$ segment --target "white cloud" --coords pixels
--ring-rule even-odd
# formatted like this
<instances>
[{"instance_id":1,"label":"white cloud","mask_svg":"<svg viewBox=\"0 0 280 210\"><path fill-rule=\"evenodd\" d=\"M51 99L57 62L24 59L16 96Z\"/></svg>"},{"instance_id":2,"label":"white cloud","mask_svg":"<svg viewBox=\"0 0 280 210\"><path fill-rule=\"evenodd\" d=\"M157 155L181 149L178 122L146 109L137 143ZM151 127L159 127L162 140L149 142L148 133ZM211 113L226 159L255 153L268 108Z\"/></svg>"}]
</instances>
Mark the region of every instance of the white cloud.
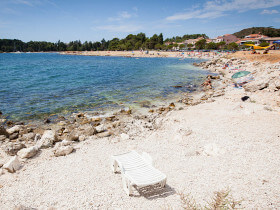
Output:
<instances>
[{"instance_id":1,"label":"white cloud","mask_svg":"<svg viewBox=\"0 0 280 210\"><path fill-rule=\"evenodd\" d=\"M96 29L101 30L103 30L111 32L125 32L129 33L138 31L143 28L141 27L143 26L140 26L128 24L129 25L110 25L100 26L96 27Z\"/></svg>"},{"instance_id":2,"label":"white cloud","mask_svg":"<svg viewBox=\"0 0 280 210\"><path fill-rule=\"evenodd\" d=\"M109 17L108 20L111 21L121 21L132 18L134 16L136 16L136 14L131 14L126 11L122 11L121 13L120 11L116 17Z\"/></svg>"},{"instance_id":3,"label":"white cloud","mask_svg":"<svg viewBox=\"0 0 280 210\"><path fill-rule=\"evenodd\" d=\"M275 14L280 13L276 10L264 10L260 13L263 14L267 14L272 15L270 14Z\"/></svg>"},{"instance_id":4,"label":"white cloud","mask_svg":"<svg viewBox=\"0 0 280 210\"><path fill-rule=\"evenodd\" d=\"M227 12L232 11L243 12L255 9L264 9L273 7L278 6L280 6L280 1L278 0L209 0L199 9L193 10L186 12L178 14L175 14L166 18L166 20L185 20L198 18L199 19L215 18L227 15ZM270 11L274 11L274 15L276 10L272 10Z\"/></svg>"},{"instance_id":5,"label":"white cloud","mask_svg":"<svg viewBox=\"0 0 280 210\"><path fill-rule=\"evenodd\" d=\"M129 19L132 15L125 11L123 12L122 12L118 15L123 19Z\"/></svg>"}]
</instances>

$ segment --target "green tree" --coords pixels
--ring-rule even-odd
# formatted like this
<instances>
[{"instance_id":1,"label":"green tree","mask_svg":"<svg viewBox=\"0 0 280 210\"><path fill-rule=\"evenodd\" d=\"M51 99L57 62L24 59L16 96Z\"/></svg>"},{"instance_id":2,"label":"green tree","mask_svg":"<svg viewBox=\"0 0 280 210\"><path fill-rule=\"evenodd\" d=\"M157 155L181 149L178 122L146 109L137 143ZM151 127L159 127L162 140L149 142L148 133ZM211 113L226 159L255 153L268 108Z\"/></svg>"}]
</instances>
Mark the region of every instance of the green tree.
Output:
<instances>
[{"instance_id":1,"label":"green tree","mask_svg":"<svg viewBox=\"0 0 280 210\"><path fill-rule=\"evenodd\" d=\"M161 45L163 45L163 34L161 32L158 37L158 43Z\"/></svg>"},{"instance_id":2,"label":"green tree","mask_svg":"<svg viewBox=\"0 0 280 210\"><path fill-rule=\"evenodd\" d=\"M190 43L188 44L187 45L188 49L191 49L193 46L194 45Z\"/></svg>"},{"instance_id":3,"label":"green tree","mask_svg":"<svg viewBox=\"0 0 280 210\"><path fill-rule=\"evenodd\" d=\"M155 49L158 50L162 49L162 45L159 43L155 45Z\"/></svg>"},{"instance_id":4,"label":"green tree","mask_svg":"<svg viewBox=\"0 0 280 210\"><path fill-rule=\"evenodd\" d=\"M179 47L181 49L185 48L185 44L180 44Z\"/></svg>"},{"instance_id":5,"label":"green tree","mask_svg":"<svg viewBox=\"0 0 280 210\"><path fill-rule=\"evenodd\" d=\"M170 50L173 48L173 45L171 44L167 46L167 49Z\"/></svg>"},{"instance_id":6,"label":"green tree","mask_svg":"<svg viewBox=\"0 0 280 210\"><path fill-rule=\"evenodd\" d=\"M204 39L200 39L202 40L197 41L195 44L196 49L200 50L205 48L206 42L206 40Z\"/></svg>"},{"instance_id":7,"label":"green tree","mask_svg":"<svg viewBox=\"0 0 280 210\"><path fill-rule=\"evenodd\" d=\"M226 44L226 42L222 41L218 43L217 44L217 48L220 49L224 49L224 47Z\"/></svg>"},{"instance_id":8,"label":"green tree","mask_svg":"<svg viewBox=\"0 0 280 210\"><path fill-rule=\"evenodd\" d=\"M208 43L207 43L205 47L207 49L213 49L213 50L217 49L217 47L216 43L212 42Z\"/></svg>"},{"instance_id":9,"label":"green tree","mask_svg":"<svg viewBox=\"0 0 280 210\"><path fill-rule=\"evenodd\" d=\"M233 43L229 43L227 46L227 49L230 50L238 50L239 48L238 44L235 43L235 42L231 42Z\"/></svg>"},{"instance_id":10,"label":"green tree","mask_svg":"<svg viewBox=\"0 0 280 210\"><path fill-rule=\"evenodd\" d=\"M262 42L261 42L259 46L264 47L269 46L269 43L268 43L264 41Z\"/></svg>"}]
</instances>

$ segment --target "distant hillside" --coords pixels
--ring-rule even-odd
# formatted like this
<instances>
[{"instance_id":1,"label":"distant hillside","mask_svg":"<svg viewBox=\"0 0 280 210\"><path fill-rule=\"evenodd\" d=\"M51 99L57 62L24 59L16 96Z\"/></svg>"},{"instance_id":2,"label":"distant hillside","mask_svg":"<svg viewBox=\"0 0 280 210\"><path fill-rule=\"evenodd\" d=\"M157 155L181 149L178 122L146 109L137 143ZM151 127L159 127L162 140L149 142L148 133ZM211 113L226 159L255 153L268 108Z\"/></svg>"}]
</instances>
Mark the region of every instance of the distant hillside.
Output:
<instances>
[{"instance_id":1,"label":"distant hillside","mask_svg":"<svg viewBox=\"0 0 280 210\"><path fill-rule=\"evenodd\" d=\"M276 29L271 27L254 27L250 28L244 29L240 31L233 34L234 35L238 37L239 38L243 38L243 37L248 35L251 34L256 34L260 32L261 34L271 37L280 37L280 29Z\"/></svg>"}]
</instances>

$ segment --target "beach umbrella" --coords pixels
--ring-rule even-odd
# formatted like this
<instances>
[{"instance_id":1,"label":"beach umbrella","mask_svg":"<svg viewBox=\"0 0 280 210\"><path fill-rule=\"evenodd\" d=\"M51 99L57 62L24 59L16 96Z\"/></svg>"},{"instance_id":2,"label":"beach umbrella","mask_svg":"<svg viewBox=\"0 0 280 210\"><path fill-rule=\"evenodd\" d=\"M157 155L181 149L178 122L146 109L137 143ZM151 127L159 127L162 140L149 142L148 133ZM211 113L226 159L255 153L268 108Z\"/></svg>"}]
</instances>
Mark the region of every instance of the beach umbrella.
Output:
<instances>
[{"instance_id":1,"label":"beach umbrella","mask_svg":"<svg viewBox=\"0 0 280 210\"><path fill-rule=\"evenodd\" d=\"M280 44L280 40L278 40L276 41L272 42L275 44Z\"/></svg>"},{"instance_id":2,"label":"beach umbrella","mask_svg":"<svg viewBox=\"0 0 280 210\"><path fill-rule=\"evenodd\" d=\"M239 72L238 72L232 75L232 78L235 79L240 78L246 76L252 72L246 71L241 71Z\"/></svg>"}]
</instances>

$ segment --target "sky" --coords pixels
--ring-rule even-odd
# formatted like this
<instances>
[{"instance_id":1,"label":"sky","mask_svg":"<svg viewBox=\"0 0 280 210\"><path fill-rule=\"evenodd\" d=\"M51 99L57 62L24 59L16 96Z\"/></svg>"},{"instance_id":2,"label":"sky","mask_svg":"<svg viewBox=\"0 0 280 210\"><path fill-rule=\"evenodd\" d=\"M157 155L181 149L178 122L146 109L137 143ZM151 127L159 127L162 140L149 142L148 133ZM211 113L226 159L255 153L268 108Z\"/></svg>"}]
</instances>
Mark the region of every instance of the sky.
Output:
<instances>
[{"instance_id":1,"label":"sky","mask_svg":"<svg viewBox=\"0 0 280 210\"><path fill-rule=\"evenodd\" d=\"M233 33L249 27L269 27L280 28L280 0L168 0L141 0L139 1L127 0L32 0L0 0L0 38L13 39L19 39L23 41L48 41L55 42L59 40L65 42L77 40L86 41L99 41L103 38L109 40L115 37L123 38L130 34L144 33L149 37L155 34L163 33L164 38L187 34L204 33L212 38L221 35L229 33Z\"/></svg>"}]
</instances>

